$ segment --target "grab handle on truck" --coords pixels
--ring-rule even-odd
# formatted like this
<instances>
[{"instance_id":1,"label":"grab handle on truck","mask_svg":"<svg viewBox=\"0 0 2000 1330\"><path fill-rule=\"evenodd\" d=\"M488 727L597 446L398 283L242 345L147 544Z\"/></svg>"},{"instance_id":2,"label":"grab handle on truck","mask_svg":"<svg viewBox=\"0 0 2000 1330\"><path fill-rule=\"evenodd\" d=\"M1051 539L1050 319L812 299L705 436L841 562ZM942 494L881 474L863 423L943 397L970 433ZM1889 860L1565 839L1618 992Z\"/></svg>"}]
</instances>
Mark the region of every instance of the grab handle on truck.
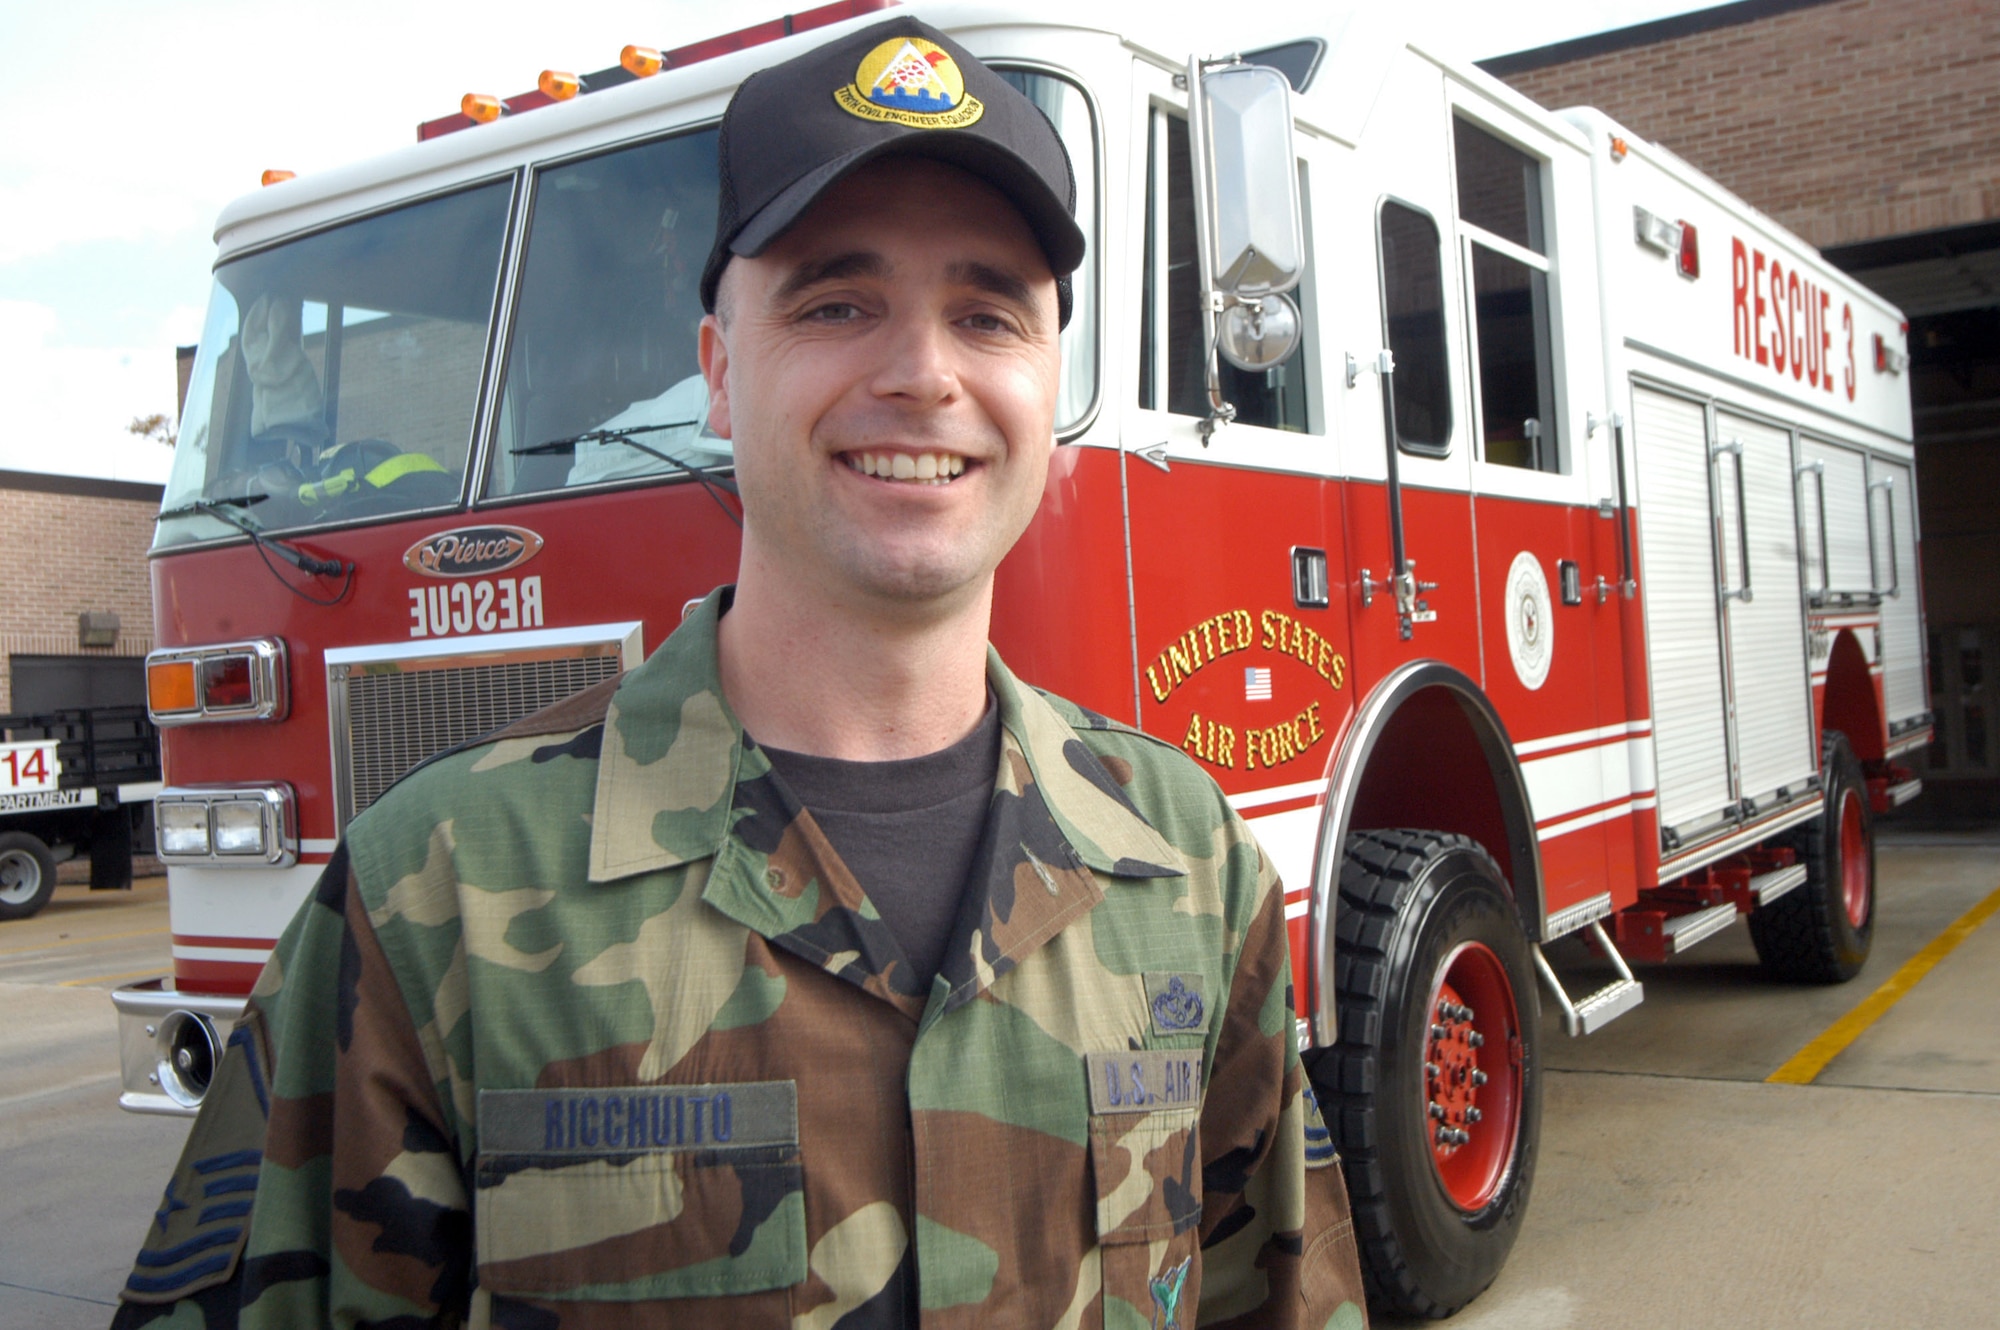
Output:
<instances>
[{"instance_id":1,"label":"grab handle on truck","mask_svg":"<svg viewBox=\"0 0 2000 1330\"><path fill-rule=\"evenodd\" d=\"M1888 476L1869 483L1868 525L1871 545L1871 589L1876 595L1893 599L1900 595L1900 574L1895 522L1894 477ZM1887 547L1890 578L1889 585L1884 588L1875 583L1876 560L1872 557L1874 541L1874 510L1873 495L1878 489L1886 494L1883 506L1887 521Z\"/></svg>"},{"instance_id":2,"label":"grab handle on truck","mask_svg":"<svg viewBox=\"0 0 2000 1330\"><path fill-rule=\"evenodd\" d=\"M1724 603L1734 598L1747 604L1753 601L1743 467L1744 445L1740 439L1731 439L1713 446L1710 454L1717 460L1726 456L1732 459L1734 473L1736 541L1741 584L1733 588L1729 586L1727 557L1722 558L1718 569L1720 580L1719 594ZM1718 521L1726 516L1718 504ZM1719 468L1715 479L1719 489Z\"/></svg>"},{"instance_id":3,"label":"grab handle on truck","mask_svg":"<svg viewBox=\"0 0 2000 1330\"><path fill-rule=\"evenodd\" d=\"M1817 562L1807 561L1809 603L1819 605L1826 601L1830 583L1825 490L1825 463L1823 459L1813 459L1798 465L1797 474L1801 477L1811 477L1815 516L1814 529L1817 540ZM1817 570L1817 586L1812 583L1815 566ZM1800 500L1802 506L1805 492L1801 485Z\"/></svg>"},{"instance_id":4,"label":"grab handle on truck","mask_svg":"<svg viewBox=\"0 0 2000 1330\"><path fill-rule=\"evenodd\" d=\"M1618 513L1619 584L1618 591L1623 599L1634 599L1637 590L1630 527L1630 510L1626 476L1624 421L1622 414L1614 412L1610 418L1614 451Z\"/></svg>"}]
</instances>

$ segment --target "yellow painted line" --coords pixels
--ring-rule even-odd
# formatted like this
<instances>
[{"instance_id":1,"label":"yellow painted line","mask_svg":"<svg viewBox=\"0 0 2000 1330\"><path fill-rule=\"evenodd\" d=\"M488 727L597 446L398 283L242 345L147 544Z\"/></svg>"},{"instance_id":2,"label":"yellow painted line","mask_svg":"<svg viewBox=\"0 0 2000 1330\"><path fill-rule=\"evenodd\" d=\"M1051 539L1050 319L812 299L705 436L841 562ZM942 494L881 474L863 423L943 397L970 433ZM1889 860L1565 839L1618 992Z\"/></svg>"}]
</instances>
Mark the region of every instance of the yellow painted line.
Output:
<instances>
[{"instance_id":1,"label":"yellow painted line","mask_svg":"<svg viewBox=\"0 0 2000 1330\"><path fill-rule=\"evenodd\" d=\"M156 928L58 939L34 945L8 948L0 948L0 955L20 954L68 946L82 945L88 943L167 934L169 927Z\"/></svg>"},{"instance_id":2,"label":"yellow painted line","mask_svg":"<svg viewBox=\"0 0 2000 1330\"><path fill-rule=\"evenodd\" d=\"M158 965L148 969L132 972L105 975L61 981L56 986L71 987L87 986L101 982L116 981L145 977L164 976L165 970Z\"/></svg>"},{"instance_id":3,"label":"yellow painted line","mask_svg":"<svg viewBox=\"0 0 2000 1330\"><path fill-rule=\"evenodd\" d=\"M1993 891L1903 965L1891 978L1765 1079L1768 1083L1811 1084L1830 1062L1854 1042L1980 926L2000 910L2000 889Z\"/></svg>"}]
</instances>

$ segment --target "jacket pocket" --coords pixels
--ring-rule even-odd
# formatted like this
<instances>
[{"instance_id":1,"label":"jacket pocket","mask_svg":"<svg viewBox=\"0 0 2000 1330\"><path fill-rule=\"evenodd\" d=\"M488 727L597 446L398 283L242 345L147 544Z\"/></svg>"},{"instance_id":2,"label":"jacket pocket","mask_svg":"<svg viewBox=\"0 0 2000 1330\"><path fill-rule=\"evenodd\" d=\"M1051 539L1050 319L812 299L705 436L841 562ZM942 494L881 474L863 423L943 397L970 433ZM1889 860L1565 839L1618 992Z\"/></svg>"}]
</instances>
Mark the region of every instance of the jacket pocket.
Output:
<instances>
[{"instance_id":1,"label":"jacket pocket","mask_svg":"<svg viewBox=\"0 0 2000 1330\"><path fill-rule=\"evenodd\" d=\"M520 1092L482 1093L482 1152L475 1161L475 1242L480 1286L495 1294L542 1299L624 1301L735 1296L791 1288L808 1276L803 1178L787 1081L782 1086L781 1104L762 1106L750 1086L608 1092L526 1092L534 1098L511 1102ZM698 1142L689 1139L687 1106L698 1099L718 1107ZM547 1110L547 1136L523 1140L522 1109Z\"/></svg>"},{"instance_id":2,"label":"jacket pocket","mask_svg":"<svg viewBox=\"0 0 2000 1330\"><path fill-rule=\"evenodd\" d=\"M560 1299L639 1300L735 1295L789 1287L806 1279L807 1259L802 1174L794 1148L707 1154L651 1154L604 1158L547 1160L500 1156L480 1159L476 1173L476 1244L480 1284L495 1293Z\"/></svg>"},{"instance_id":3,"label":"jacket pocket","mask_svg":"<svg viewBox=\"0 0 2000 1330\"><path fill-rule=\"evenodd\" d=\"M1090 1119L1090 1155L1096 1193L1097 1233L1102 1264L1103 1325L1109 1330L1127 1326L1157 1329L1172 1324L1193 1330L1200 1283L1198 1241L1201 1206L1201 1172L1197 1108L1187 1107L1133 1112L1096 1112Z\"/></svg>"}]
</instances>

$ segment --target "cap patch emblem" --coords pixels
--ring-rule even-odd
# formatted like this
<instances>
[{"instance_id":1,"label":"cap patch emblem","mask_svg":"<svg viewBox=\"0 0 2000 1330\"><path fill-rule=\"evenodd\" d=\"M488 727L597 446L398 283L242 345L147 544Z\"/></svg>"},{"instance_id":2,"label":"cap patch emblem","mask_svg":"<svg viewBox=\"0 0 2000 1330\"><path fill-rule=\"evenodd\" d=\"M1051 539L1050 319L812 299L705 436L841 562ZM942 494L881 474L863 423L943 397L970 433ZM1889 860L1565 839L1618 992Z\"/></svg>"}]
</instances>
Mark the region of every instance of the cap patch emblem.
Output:
<instances>
[{"instance_id":1,"label":"cap patch emblem","mask_svg":"<svg viewBox=\"0 0 2000 1330\"><path fill-rule=\"evenodd\" d=\"M983 113L984 104L964 91L963 77L954 59L939 46L920 37L895 37L876 46L860 61L853 83L838 88L834 95L837 104L845 111L860 118L915 128L964 128L977 122Z\"/></svg>"}]
</instances>

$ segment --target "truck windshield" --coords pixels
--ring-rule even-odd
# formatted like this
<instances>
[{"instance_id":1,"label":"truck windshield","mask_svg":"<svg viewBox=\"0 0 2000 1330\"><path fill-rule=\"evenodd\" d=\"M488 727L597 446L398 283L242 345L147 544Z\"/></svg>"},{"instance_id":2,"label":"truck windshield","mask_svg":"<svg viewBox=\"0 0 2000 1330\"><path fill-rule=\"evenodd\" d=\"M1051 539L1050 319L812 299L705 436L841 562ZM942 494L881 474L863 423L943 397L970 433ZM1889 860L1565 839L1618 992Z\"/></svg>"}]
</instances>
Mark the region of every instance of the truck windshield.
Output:
<instances>
[{"instance_id":1,"label":"truck windshield","mask_svg":"<svg viewBox=\"0 0 2000 1330\"><path fill-rule=\"evenodd\" d=\"M198 505L224 506L255 528L279 532L457 504L461 492L505 239L511 184L501 181L385 212L225 263L216 273L154 548L240 534L238 527Z\"/></svg>"},{"instance_id":2,"label":"truck windshield","mask_svg":"<svg viewBox=\"0 0 2000 1330\"><path fill-rule=\"evenodd\" d=\"M690 470L731 466L730 442L706 429L708 394L696 360L700 274L713 240L717 207L716 130L710 127L554 165L537 172L518 302L505 363L494 444L484 483L487 498L504 498L605 483L688 478ZM1095 249L1095 145L1088 102L1074 85L1042 73L1002 71L1049 116L1066 143L1078 180L1078 221ZM1056 414L1059 434L1081 426L1095 400L1097 303L1093 252L1073 279L1075 310L1063 337L1062 393Z\"/></svg>"}]
</instances>

